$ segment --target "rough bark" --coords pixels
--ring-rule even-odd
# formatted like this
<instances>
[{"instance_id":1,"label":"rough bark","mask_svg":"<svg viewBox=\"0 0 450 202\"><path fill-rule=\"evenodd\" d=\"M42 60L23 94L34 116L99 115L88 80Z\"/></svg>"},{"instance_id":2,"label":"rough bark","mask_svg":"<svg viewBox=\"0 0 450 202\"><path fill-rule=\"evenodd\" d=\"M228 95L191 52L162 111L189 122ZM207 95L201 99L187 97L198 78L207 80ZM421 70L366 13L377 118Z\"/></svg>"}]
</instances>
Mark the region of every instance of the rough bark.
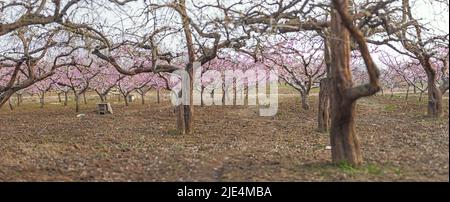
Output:
<instances>
[{"instance_id":1,"label":"rough bark","mask_svg":"<svg viewBox=\"0 0 450 202\"><path fill-rule=\"evenodd\" d=\"M440 90L437 86L435 81L433 77L429 77L428 82L428 116L433 117L439 117L443 116L443 103L442 94Z\"/></svg>"},{"instance_id":2,"label":"rough bark","mask_svg":"<svg viewBox=\"0 0 450 202\"><path fill-rule=\"evenodd\" d=\"M437 80L436 75L436 71L432 66L430 61L430 57L424 56L420 61L425 70L427 76L428 88L428 116L437 118L443 116L443 106L442 93L439 87L437 86L436 81Z\"/></svg>"},{"instance_id":3,"label":"rough bark","mask_svg":"<svg viewBox=\"0 0 450 202\"><path fill-rule=\"evenodd\" d=\"M330 96L331 92L330 91L331 79L327 78L320 80L319 104L318 111L318 131L322 133L324 133L328 132L330 125Z\"/></svg>"}]
</instances>

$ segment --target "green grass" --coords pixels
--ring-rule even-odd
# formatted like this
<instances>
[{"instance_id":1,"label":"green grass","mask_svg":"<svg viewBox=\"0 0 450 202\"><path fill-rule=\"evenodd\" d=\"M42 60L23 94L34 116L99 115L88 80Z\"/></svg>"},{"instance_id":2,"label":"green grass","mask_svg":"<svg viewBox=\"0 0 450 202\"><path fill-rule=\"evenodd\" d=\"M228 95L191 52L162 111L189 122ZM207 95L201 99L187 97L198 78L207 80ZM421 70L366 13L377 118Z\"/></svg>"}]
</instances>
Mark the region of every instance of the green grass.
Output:
<instances>
[{"instance_id":1,"label":"green grass","mask_svg":"<svg viewBox=\"0 0 450 202\"><path fill-rule=\"evenodd\" d=\"M338 169L339 168L342 172L344 172L348 174L353 174L358 170L352 166L352 165L347 162L342 162L336 165Z\"/></svg>"},{"instance_id":2,"label":"green grass","mask_svg":"<svg viewBox=\"0 0 450 202\"><path fill-rule=\"evenodd\" d=\"M373 164L370 164L366 166L366 169L367 173L371 174L372 175L382 175L384 171L383 170L383 169Z\"/></svg>"},{"instance_id":3,"label":"green grass","mask_svg":"<svg viewBox=\"0 0 450 202\"><path fill-rule=\"evenodd\" d=\"M343 162L337 165L337 167L343 172L350 175L359 174L366 174L379 176L384 174L386 168L381 167L374 164L369 164L359 167L354 167L350 164L346 162Z\"/></svg>"},{"instance_id":4,"label":"green grass","mask_svg":"<svg viewBox=\"0 0 450 202\"><path fill-rule=\"evenodd\" d=\"M393 104L387 104L389 105L385 105L384 110L388 112L392 112L396 110L397 108L397 106Z\"/></svg>"},{"instance_id":5,"label":"green grass","mask_svg":"<svg viewBox=\"0 0 450 202\"><path fill-rule=\"evenodd\" d=\"M313 172L318 172L324 177L328 176L332 176L338 173L344 173L349 176L362 175L381 176L387 173L394 173L398 175L402 174L401 173L401 169L393 167L388 165L384 166L373 164L367 164L357 167L352 166L349 162L342 162L341 163L335 164L328 163L324 164L317 164L307 165L305 168Z\"/></svg>"}]
</instances>

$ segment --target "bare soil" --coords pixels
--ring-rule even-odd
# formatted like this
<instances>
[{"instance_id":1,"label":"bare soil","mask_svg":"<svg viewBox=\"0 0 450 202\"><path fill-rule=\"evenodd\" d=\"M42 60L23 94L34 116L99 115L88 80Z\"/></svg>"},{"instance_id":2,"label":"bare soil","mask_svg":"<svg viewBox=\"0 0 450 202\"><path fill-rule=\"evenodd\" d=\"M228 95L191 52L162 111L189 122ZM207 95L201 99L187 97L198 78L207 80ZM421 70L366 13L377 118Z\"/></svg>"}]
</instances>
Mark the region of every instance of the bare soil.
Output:
<instances>
[{"instance_id":1,"label":"bare soil","mask_svg":"<svg viewBox=\"0 0 450 202\"><path fill-rule=\"evenodd\" d=\"M141 105L139 100L127 107L119 103L113 104L114 115L101 116L96 114L95 101L90 100L88 105L82 105L82 113L87 116L77 118L72 105L65 107L57 103L47 104L43 109L39 109L38 104L25 104L10 112L7 106L0 110L0 181L445 181L449 182L449 140L448 99L446 100L444 118L434 119L425 117L426 101L419 102L416 96L407 101L400 95L393 98L378 96L360 100L357 107L357 130L362 143L365 165L359 168L353 168L347 165L330 165L329 135L316 132L317 97L311 97L311 111L302 110L298 96L282 96L280 102L279 111L276 117L259 117L257 108L244 106L224 106L195 107L195 133L191 135L177 135L175 129L175 117L170 103L166 100L161 104L157 104L152 100L148 100L146 105Z\"/></svg>"}]
</instances>

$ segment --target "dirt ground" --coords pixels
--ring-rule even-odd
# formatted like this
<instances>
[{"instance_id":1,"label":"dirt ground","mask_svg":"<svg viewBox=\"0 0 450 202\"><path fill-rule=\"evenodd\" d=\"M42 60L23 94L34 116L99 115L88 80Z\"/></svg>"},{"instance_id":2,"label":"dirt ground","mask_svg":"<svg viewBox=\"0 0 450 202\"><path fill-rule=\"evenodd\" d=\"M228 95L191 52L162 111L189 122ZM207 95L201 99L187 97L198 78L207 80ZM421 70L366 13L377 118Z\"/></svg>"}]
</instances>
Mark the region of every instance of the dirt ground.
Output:
<instances>
[{"instance_id":1,"label":"dirt ground","mask_svg":"<svg viewBox=\"0 0 450 202\"><path fill-rule=\"evenodd\" d=\"M267 118L258 116L256 107L235 106L196 107L195 116L195 133L191 135L175 135L175 119L170 103L166 100L161 104L156 104L153 97L143 107L138 100L127 108L119 103L113 104L115 115L100 116L95 113L95 101L90 100L88 105L81 105L84 116L77 119L73 106L64 107L56 103L46 105L44 109L39 109L37 104L27 104L10 111L7 106L0 110L0 181L449 181L449 142L448 97L445 101L445 117L437 120L425 117L426 107L426 100L419 102L416 96L407 101L402 97L397 95L393 98L378 96L359 100L357 108L357 130L361 140L365 163L361 168L353 168L347 165L331 166L328 135L316 132L317 96L311 97L311 110L307 111L301 109L298 96L281 96L278 116Z\"/></svg>"}]
</instances>

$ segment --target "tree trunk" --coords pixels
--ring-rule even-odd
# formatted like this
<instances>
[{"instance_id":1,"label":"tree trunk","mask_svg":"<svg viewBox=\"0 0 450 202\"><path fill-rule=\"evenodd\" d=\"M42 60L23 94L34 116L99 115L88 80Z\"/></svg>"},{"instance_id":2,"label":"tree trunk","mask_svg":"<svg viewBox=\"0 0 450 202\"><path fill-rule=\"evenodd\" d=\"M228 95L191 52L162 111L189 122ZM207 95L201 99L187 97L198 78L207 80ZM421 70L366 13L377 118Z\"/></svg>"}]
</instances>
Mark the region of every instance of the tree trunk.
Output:
<instances>
[{"instance_id":1,"label":"tree trunk","mask_svg":"<svg viewBox=\"0 0 450 202\"><path fill-rule=\"evenodd\" d=\"M431 64L430 57L426 56L425 56L420 60L425 71L427 76L428 88L428 116L436 118L443 116L443 106L442 93L436 83L436 70L434 69L433 68Z\"/></svg>"},{"instance_id":2,"label":"tree trunk","mask_svg":"<svg viewBox=\"0 0 450 202\"><path fill-rule=\"evenodd\" d=\"M106 102L105 97L106 96L100 93L97 93L100 99L101 104L102 103L105 103Z\"/></svg>"},{"instance_id":3,"label":"tree trunk","mask_svg":"<svg viewBox=\"0 0 450 202\"><path fill-rule=\"evenodd\" d=\"M194 89L193 68L190 68L189 71L189 76L190 80L189 85L190 85L189 92L190 90L189 101L189 105L185 105L184 108L185 133L187 134L191 134L193 131L193 125L194 107L194 103L193 105L194 98L193 100L194 92L193 94Z\"/></svg>"},{"instance_id":4,"label":"tree trunk","mask_svg":"<svg viewBox=\"0 0 450 202\"><path fill-rule=\"evenodd\" d=\"M381 91L383 97L384 95L384 88L381 88Z\"/></svg>"},{"instance_id":5,"label":"tree trunk","mask_svg":"<svg viewBox=\"0 0 450 202\"><path fill-rule=\"evenodd\" d=\"M248 84L244 86L244 95L245 93L244 97L245 95L244 101L244 105L247 106L248 106L248 101L249 103L248 99L249 93L249 88Z\"/></svg>"},{"instance_id":6,"label":"tree trunk","mask_svg":"<svg viewBox=\"0 0 450 202\"><path fill-rule=\"evenodd\" d=\"M390 88L390 92L391 92L390 98L393 98L394 96L393 88Z\"/></svg>"},{"instance_id":7,"label":"tree trunk","mask_svg":"<svg viewBox=\"0 0 450 202\"><path fill-rule=\"evenodd\" d=\"M64 92L64 106L67 106L68 104L68 93L66 92Z\"/></svg>"},{"instance_id":8,"label":"tree trunk","mask_svg":"<svg viewBox=\"0 0 450 202\"><path fill-rule=\"evenodd\" d=\"M6 105L6 103L10 97L11 95L12 97L12 93L8 92L3 92L5 93L0 93L0 108L2 108L5 103Z\"/></svg>"},{"instance_id":9,"label":"tree trunk","mask_svg":"<svg viewBox=\"0 0 450 202\"><path fill-rule=\"evenodd\" d=\"M57 93L58 97L58 102L61 103L62 103L61 94L62 93Z\"/></svg>"},{"instance_id":10,"label":"tree trunk","mask_svg":"<svg viewBox=\"0 0 450 202\"><path fill-rule=\"evenodd\" d=\"M45 93L42 93L40 96L40 107L41 109L44 108L45 102Z\"/></svg>"},{"instance_id":11,"label":"tree trunk","mask_svg":"<svg viewBox=\"0 0 450 202\"><path fill-rule=\"evenodd\" d=\"M145 94L144 93L140 94L141 96L141 104L144 105L145 105Z\"/></svg>"},{"instance_id":12,"label":"tree trunk","mask_svg":"<svg viewBox=\"0 0 450 202\"><path fill-rule=\"evenodd\" d=\"M80 110L79 101L80 95L76 93L75 94L75 101L76 109L75 110L77 114Z\"/></svg>"},{"instance_id":13,"label":"tree trunk","mask_svg":"<svg viewBox=\"0 0 450 202\"><path fill-rule=\"evenodd\" d=\"M222 87L222 104L225 105L226 99L226 95L225 84L223 84Z\"/></svg>"},{"instance_id":14,"label":"tree trunk","mask_svg":"<svg viewBox=\"0 0 450 202\"><path fill-rule=\"evenodd\" d=\"M179 134L184 135L185 133L185 128L184 123L185 125L184 118L184 105L180 105L175 107L175 112L177 119L177 132L178 130Z\"/></svg>"},{"instance_id":15,"label":"tree trunk","mask_svg":"<svg viewBox=\"0 0 450 202\"><path fill-rule=\"evenodd\" d=\"M237 89L238 91L237 87L238 89L236 78L234 78L233 85L234 94L233 101L233 106L237 106Z\"/></svg>"},{"instance_id":16,"label":"tree trunk","mask_svg":"<svg viewBox=\"0 0 450 202\"><path fill-rule=\"evenodd\" d=\"M160 91L158 88L157 93L157 103L160 104Z\"/></svg>"},{"instance_id":17,"label":"tree trunk","mask_svg":"<svg viewBox=\"0 0 450 202\"><path fill-rule=\"evenodd\" d=\"M328 132L330 125L330 93L331 95L330 89L331 79L327 78L320 80L319 104L318 121L318 131L322 133L324 133Z\"/></svg>"},{"instance_id":18,"label":"tree trunk","mask_svg":"<svg viewBox=\"0 0 450 202\"><path fill-rule=\"evenodd\" d=\"M333 98L332 107L332 111L331 132L332 158L334 163L349 163L358 166L362 164L362 157L359 138L358 137L355 130L355 124L354 120L355 112L355 103L351 103L339 93L334 93Z\"/></svg>"},{"instance_id":19,"label":"tree trunk","mask_svg":"<svg viewBox=\"0 0 450 202\"><path fill-rule=\"evenodd\" d=\"M22 103L22 95L21 94L17 94L17 106L19 107Z\"/></svg>"},{"instance_id":20,"label":"tree trunk","mask_svg":"<svg viewBox=\"0 0 450 202\"><path fill-rule=\"evenodd\" d=\"M201 107L204 107L204 99L203 99L205 87L202 85L201 88L201 93L200 91L201 99Z\"/></svg>"},{"instance_id":21,"label":"tree trunk","mask_svg":"<svg viewBox=\"0 0 450 202\"><path fill-rule=\"evenodd\" d=\"M83 98L85 106L87 103L86 95L87 94L83 93Z\"/></svg>"},{"instance_id":22,"label":"tree trunk","mask_svg":"<svg viewBox=\"0 0 450 202\"><path fill-rule=\"evenodd\" d=\"M332 68L331 70L332 78L331 119L330 137L332 149L332 159L334 164L344 163L348 163L354 166L358 166L362 164L362 157L360 145L358 137L355 131L355 124L354 120L355 112L355 100L350 98L348 95L347 90L351 88L353 84L350 66L350 36L348 31L343 24L339 13L335 10L333 10L331 28L331 33L333 34L331 46L332 54ZM344 11L348 12L349 7L348 0L343 0L341 4Z\"/></svg>"},{"instance_id":23,"label":"tree trunk","mask_svg":"<svg viewBox=\"0 0 450 202\"><path fill-rule=\"evenodd\" d=\"M175 106L174 112L175 112L177 119L177 130L181 135L185 134L185 130L184 113L184 105L182 103L178 106ZM182 99L182 93L180 90L179 96L178 94L179 99Z\"/></svg>"},{"instance_id":24,"label":"tree trunk","mask_svg":"<svg viewBox=\"0 0 450 202\"><path fill-rule=\"evenodd\" d=\"M14 107L12 103L11 104L11 99L9 99L8 102L10 110L13 111L14 109Z\"/></svg>"},{"instance_id":25,"label":"tree trunk","mask_svg":"<svg viewBox=\"0 0 450 202\"><path fill-rule=\"evenodd\" d=\"M413 93L416 94L417 93L417 89L414 85L413 89Z\"/></svg>"},{"instance_id":26,"label":"tree trunk","mask_svg":"<svg viewBox=\"0 0 450 202\"><path fill-rule=\"evenodd\" d=\"M437 86L435 81L433 80L429 80L428 83L428 116L437 118L443 116L443 104L442 95L440 90Z\"/></svg>"},{"instance_id":27,"label":"tree trunk","mask_svg":"<svg viewBox=\"0 0 450 202\"><path fill-rule=\"evenodd\" d=\"M123 95L125 106L129 106L129 105L128 98L127 100L128 95Z\"/></svg>"},{"instance_id":28,"label":"tree trunk","mask_svg":"<svg viewBox=\"0 0 450 202\"><path fill-rule=\"evenodd\" d=\"M310 108L308 101L308 95L304 94L305 95L301 95L301 97L302 109L307 110L311 109Z\"/></svg>"},{"instance_id":29,"label":"tree trunk","mask_svg":"<svg viewBox=\"0 0 450 202\"><path fill-rule=\"evenodd\" d=\"M420 92L419 101L422 101L423 93L423 91Z\"/></svg>"},{"instance_id":30,"label":"tree trunk","mask_svg":"<svg viewBox=\"0 0 450 202\"><path fill-rule=\"evenodd\" d=\"M408 100L409 96L410 86L410 85L407 86L407 90L405 100Z\"/></svg>"}]
</instances>

